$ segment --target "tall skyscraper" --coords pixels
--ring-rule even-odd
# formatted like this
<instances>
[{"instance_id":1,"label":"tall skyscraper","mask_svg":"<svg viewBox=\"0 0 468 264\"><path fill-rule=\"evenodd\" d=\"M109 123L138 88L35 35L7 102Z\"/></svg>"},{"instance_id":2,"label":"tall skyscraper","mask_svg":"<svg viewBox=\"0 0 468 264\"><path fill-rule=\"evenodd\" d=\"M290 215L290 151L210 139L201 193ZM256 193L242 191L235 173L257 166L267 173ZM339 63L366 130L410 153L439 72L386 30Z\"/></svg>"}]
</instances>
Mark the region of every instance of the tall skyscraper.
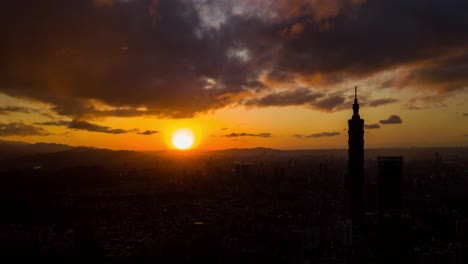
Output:
<instances>
[{"instance_id":1,"label":"tall skyscraper","mask_svg":"<svg viewBox=\"0 0 468 264\"><path fill-rule=\"evenodd\" d=\"M355 87L355 97L353 107L353 114L352 118L348 120L348 144L349 148L348 153L348 197L349 199L348 204L349 216L352 220L354 224L358 225L362 221L363 213L363 205L364 201L363 197L364 187L364 120L359 117L359 106L357 96L357 87Z\"/></svg>"},{"instance_id":2,"label":"tall skyscraper","mask_svg":"<svg viewBox=\"0 0 468 264\"><path fill-rule=\"evenodd\" d=\"M400 216L402 207L402 191L403 187L402 164L403 159L402 156L386 157L378 156L379 174L379 215L381 219L388 219L392 218L396 219Z\"/></svg>"}]
</instances>

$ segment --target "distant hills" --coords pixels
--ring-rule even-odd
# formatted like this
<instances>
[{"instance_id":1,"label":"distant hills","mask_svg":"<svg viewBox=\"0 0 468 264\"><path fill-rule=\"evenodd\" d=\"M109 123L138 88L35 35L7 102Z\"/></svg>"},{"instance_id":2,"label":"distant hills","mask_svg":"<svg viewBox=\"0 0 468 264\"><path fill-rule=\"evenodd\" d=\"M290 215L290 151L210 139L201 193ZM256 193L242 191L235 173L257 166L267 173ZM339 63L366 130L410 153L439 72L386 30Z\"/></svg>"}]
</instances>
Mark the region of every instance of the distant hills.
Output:
<instances>
[{"instance_id":1,"label":"distant hills","mask_svg":"<svg viewBox=\"0 0 468 264\"><path fill-rule=\"evenodd\" d=\"M113 150L90 147L80 147L50 143L37 143L33 144L22 142L0 140L0 171L12 169L56 169L80 166L94 166L118 168L132 167L149 168L160 165L164 166L169 163L171 159L186 160L198 160L216 156L227 161L234 161L241 160L248 161L253 159L257 160L268 159L274 157L297 158L337 158L347 160L347 148L339 149L295 150L280 150L262 147L246 149L236 148L223 150L183 152L170 150L152 151ZM468 155L468 147L458 148L389 148L369 149L365 150L366 159L374 159L378 156L403 156L404 160L419 159L430 159L434 157L435 152L440 152L445 160L454 160L458 157Z\"/></svg>"},{"instance_id":2,"label":"distant hills","mask_svg":"<svg viewBox=\"0 0 468 264\"><path fill-rule=\"evenodd\" d=\"M0 140L0 159L14 158L29 155L38 154L51 153L73 149L74 147L67 145L51 143L38 143L32 144L24 142L12 141L8 141Z\"/></svg>"},{"instance_id":3,"label":"distant hills","mask_svg":"<svg viewBox=\"0 0 468 264\"><path fill-rule=\"evenodd\" d=\"M141 152L122 150L114 150L102 149L91 147L78 147L61 144L47 143L38 143L32 144L23 142L7 141L0 140L0 169L10 169L14 168L18 169L29 168L42 168L46 169L53 168L62 168L80 166L122 166L122 164L126 164L130 161L140 160L140 156L145 155Z\"/></svg>"}]
</instances>

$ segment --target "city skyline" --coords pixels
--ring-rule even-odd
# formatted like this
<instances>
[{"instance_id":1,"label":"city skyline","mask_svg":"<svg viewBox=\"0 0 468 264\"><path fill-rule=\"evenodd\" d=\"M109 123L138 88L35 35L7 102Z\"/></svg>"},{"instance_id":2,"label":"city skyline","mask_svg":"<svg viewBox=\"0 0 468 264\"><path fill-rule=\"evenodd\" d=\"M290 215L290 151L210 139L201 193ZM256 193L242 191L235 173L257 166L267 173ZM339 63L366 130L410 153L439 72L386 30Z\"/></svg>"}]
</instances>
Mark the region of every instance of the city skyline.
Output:
<instances>
[{"instance_id":1,"label":"city skyline","mask_svg":"<svg viewBox=\"0 0 468 264\"><path fill-rule=\"evenodd\" d=\"M265 147L279 149L306 149L347 148L347 122L354 97L353 86L358 86L361 116L365 116L366 148L393 147L443 147L466 146L468 142L468 100L466 72L468 65L468 20L465 15L468 5L462 1L426 2L353 0L343 1L314 1L302 0L212 1L190 0L178 1L100 0L78 1L65 4L60 1L5 1L1 7L3 40L0 48L0 139L33 143L44 142L115 149L154 150L176 148L171 139L174 131L185 128L194 131L194 148L202 150Z\"/></svg>"}]
</instances>

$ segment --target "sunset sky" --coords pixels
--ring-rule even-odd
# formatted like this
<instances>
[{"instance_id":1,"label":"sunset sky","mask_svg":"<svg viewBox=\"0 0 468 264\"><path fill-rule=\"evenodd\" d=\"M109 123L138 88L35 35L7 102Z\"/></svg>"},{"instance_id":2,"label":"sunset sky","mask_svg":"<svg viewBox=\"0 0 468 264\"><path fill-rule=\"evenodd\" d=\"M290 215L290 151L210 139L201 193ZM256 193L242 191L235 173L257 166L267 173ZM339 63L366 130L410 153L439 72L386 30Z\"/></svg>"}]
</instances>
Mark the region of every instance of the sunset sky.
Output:
<instances>
[{"instance_id":1,"label":"sunset sky","mask_svg":"<svg viewBox=\"0 0 468 264\"><path fill-rule=\"evenodd\" d=\"M30 142L48 142L115 149L155 150L172 148L170 141L172 133L179 128L189 128L195 135L195 149L214 149L265 147L283 149L347 148L347 120L351 117L354 89L357 84L361 117L366 121L365 147L401 147L468 146L468 0L142 0L4 0L0 5L0 139Z\"/></svg>"}]
</instances>

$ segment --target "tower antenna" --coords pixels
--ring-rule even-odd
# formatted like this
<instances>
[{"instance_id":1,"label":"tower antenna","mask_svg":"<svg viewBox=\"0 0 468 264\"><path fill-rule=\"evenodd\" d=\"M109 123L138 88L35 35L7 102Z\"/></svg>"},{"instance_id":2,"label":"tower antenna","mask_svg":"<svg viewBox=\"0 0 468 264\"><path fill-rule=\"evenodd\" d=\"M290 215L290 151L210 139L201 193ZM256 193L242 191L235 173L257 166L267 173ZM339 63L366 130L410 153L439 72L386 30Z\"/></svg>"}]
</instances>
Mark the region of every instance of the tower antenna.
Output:
<instances>
[{"instance_id":1,"label":"tower antenna","mask_svg":"<svg viewBox=\"0 0 468 264\"><path fill-rule=\"evenodd\" d=\"M355 86L355 99L357 99L357 86Z\"/></svg>"}]
</instances>

